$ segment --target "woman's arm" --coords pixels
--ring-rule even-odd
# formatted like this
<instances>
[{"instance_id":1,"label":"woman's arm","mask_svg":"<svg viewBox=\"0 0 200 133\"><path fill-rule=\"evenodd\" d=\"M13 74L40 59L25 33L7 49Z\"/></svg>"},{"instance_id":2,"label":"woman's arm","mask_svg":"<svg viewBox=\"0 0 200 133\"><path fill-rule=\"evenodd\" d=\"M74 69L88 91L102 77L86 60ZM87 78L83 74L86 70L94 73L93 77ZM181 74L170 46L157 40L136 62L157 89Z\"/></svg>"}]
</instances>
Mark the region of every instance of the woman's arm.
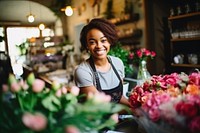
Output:
<instances>
[{"instance_id":1,"label":"woman's arm","mask_svg":"<svg viewBox=\"0 0 200 133\"><path fill-rule=\"evenodd\" d=\"M120 103L128 106L129 107L130 107L130 103L129 103L128 99L126 99L122 94L121 100L120 98Z\"/></svg>"},{"instance_id":2,"label":"woman's arm","mask_svg":"<svg viewBox=\"0 0 200 133\"><path fill-rule=\"evenodd\" d=\"M89 86L85 87L80 87L80 93L83 94L88 94L90 92L95 93L99 92L98 91L95 86Z\"/></svg>"}]
</instances>

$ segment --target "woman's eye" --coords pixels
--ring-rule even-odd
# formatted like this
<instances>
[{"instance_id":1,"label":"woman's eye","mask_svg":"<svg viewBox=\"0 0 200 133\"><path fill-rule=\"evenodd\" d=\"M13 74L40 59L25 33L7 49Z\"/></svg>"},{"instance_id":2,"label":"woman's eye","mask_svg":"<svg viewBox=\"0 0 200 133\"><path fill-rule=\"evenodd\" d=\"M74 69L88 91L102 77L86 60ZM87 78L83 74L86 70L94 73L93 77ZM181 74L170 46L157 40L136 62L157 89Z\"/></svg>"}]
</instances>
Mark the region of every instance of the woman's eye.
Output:
<instances>
[{"instance_id":1,"label":"woman's eye","mask_svg":"<svg viewBox=\"0 0 200 133\"><path fill-rule=\"evenodd\" d=\"M100 41L103 43L107 42L107 39L104 39Z\"/></svg>"},{"instance_id":2,"label":"woman's eye","mask_svg":"<svg viewBox=\"0 0 200 133\"><path fill-rule=\"evenodd\" d=\"M89 41L89 44L95 44L95 41Z\"/></svg>"}]
</instances>

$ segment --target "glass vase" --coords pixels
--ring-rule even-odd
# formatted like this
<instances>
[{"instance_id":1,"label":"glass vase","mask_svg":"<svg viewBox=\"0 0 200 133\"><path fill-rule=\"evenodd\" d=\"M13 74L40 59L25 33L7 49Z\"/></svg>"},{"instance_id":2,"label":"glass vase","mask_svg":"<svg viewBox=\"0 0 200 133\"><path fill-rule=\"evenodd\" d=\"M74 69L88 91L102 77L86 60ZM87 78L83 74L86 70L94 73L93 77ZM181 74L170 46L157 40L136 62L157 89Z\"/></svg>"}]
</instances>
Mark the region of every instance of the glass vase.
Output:
<instances>
[{"instance_id":1,"label":"glass vase","mask_svg":"<svg viewBox=\"0 0 200 133\"><path fill-rule=\"evenodd\" d=\"M145 60L143 60L139 62L139 67L137 77L138 83L139 85L143 83L144 83L144 81L151 77L151 76L147 69L147 61Z\"/></svg>"}]
</instances>

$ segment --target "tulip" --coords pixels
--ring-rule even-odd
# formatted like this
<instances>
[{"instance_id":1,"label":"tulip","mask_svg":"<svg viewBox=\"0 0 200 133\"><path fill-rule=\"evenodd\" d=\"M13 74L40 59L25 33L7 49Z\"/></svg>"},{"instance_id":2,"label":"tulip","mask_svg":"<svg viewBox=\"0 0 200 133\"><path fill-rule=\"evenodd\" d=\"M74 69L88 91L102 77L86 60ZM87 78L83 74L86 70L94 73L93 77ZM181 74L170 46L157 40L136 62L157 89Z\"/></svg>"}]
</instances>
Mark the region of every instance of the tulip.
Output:
<instances>
[{"instance_id":1,"label":"tulip","mask_svg":"<svg viewBox=\"0 0 200 133\"><path fill-rule=\"evenodd\" d=\"M60 83L56 82L58 81L53 81L51 88L56 91L56 90L60 89L61 86Z\"/></svg>"},{"instance_id":2,"label":"tulip","mask_svg":"<svg viewBox=\"0 0 200 133\"><path fill-rule=\"evenodd\" d=\"M72 125L70 125L65 128L65 133L80 133L79 129L76 127Z\"/></svg>"},{"instance_id":3,"label":"tulip","mask_svg":"<svg viewBox=\"0 0 200 133\"><path fill-rule=\"evenodd\" d=\"M13 74L9 74L8 83L10 86L12 83L16 83L17 81L14 75Z\"/></svg>"},{"instance_id":4,"label":"tulip","mask_svg":"<svg viewBox=\"0 0 200 133\"><path fill-rule=\"evenodd\" d=\"M35 77L33 73L30 73L27 78L27 81L28 85L32 85L35 79Z\"/></svg>"},{"instance_id":5,"label":"tulip","mask_svg":"<svg viewBox=\"0 0 200 133\"><path fill-rule=\"evenodd\" d=\"M63 90L59 89L57 90L55 95L58 97L61 97L62 95L62 91Z\"/></svg>"},{"instance_id":6,"label":"tulip","mask_svg":"<svg viewBox=\"0 0 200 133\"><path fill-rule=\"evenodd\" d=\"M43 114L39 113L32 114L27 112L28 113L24 113L22 117L22 121L25 126L33 130L34 131L41 131L46 128L47 124L47 119Z\"/></svg>"},{"instance_id":7,"label":"tulip","mask_svg":"<svg viewBox=\"0 0 200 133\"><path fill-rule=\"evenodd\" d=\"M111 96L109 95L104 94L106 93L100 92L95 92L97 93L92 94L94 93L88 93L88 99L93 99L95 103L109 103L111 100Z\"/></svg>"},{"instance_id":8,"label":"tulip","mask_svg":"<svg viewBox=\"0 0 200 133\"><path fill-rule=\"evenodd\" d=\"M14 92L15 93L20 91L21 89L20 85L16 82L15 82L11 84L11 88L10 88L12 92Z\"/></svg>"},{"instance_id":9,"label":"tulip","mask_svg":"<svg viewBox=\"0 0 200 133\"><path fill-rule=\"evenodd\" d=\"M80 91L80 89L78 87L74 86L72 86L70 91L73 95L78 96Z\"/></svg>"},{"instance_id":10,"label":"tulip","mask_svg":"<svg viewBox=\"0 0 200 133\"><path fill-rule=\"evenodd\" d=\"M118 116L120 116L116 113L112 115L111 114L111 119L115 121L117 124L119 121Z\"/></svg>"},{"instance_id":11,"label":"tulip","mask_svg":"<svg viewBox=\"0 0 200 133\"><path fill-rule=\"evenodd\" d=\"M38 93L42 91L45 86L45 82L44 81L39 79L35 79L35 80L32 84L32 88L33 92Z\"/></svg>"}]
</instances>

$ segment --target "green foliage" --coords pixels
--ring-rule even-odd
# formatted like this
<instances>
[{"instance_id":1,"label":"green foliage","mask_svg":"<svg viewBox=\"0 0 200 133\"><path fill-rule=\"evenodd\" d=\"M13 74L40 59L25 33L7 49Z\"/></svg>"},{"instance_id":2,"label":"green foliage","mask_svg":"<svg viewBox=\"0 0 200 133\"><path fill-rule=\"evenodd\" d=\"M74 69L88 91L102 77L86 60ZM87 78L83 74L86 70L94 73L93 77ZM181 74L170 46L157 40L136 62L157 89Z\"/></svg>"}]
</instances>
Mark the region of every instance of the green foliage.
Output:
<instances>
[{"instance_id":1,"label":"green foliage","mask_svg":"<svg viewBox=\"0 0 200 133\"><path fill-rule=\"evenodd\" d=\"M68 89L63 86L55 89L55 84L54 87L48 88L45 86L39 91L35 91L43 85L44 81L35 78L32 72L27 78L27 80L20 80L14 79L12 74L9 77L9 84L6 85L7 91L5 88L0 100L0 132L5 133L9 133L13 132L18 133L33 133L37 132L44 133L60 133L64 132L65 128L72 125L76 127L82 133L87 133L91 131L97 131L101 130L105 128L113 129L116 123L116 122L111 116L121 111L122 110L126 109L123 105L109 102L110 101L100 101L105 99L105 97L101 97L97 102L95 95L94 97L87 98L85 102L79 102L82 95L79 95L70 91L70 87ZM34 129L35 125L41 125L41 119L36 121L35 118L33 123L33 117L35 117L38 113L42 115L47 121L47 123L42 130L38 131ZM27 120L32 123L29 128L23 120L23 118L27 113L31 114L32 120ZM62 94L59 95L58 96L58 92L62 92ZM74 87L75 90L80 88ZM68 91L64 91L65 88Z\"/></svg>"},{"instance_id":2,"label":"green foliage","mask_svg":"<svg viewBox=\"0 0 200 133\"><path fill-rule=\"evenodd\" d=\"M28 41L24 42L19 45L16 45L16 46L19 50L20 51L20 55L26 55L28 52L29 45Z\"/></svg>"},{"instance_id":3,"label":"green foliage","mask_svg":"<svg viewBox=\"0 0 200 133\"><path fill-rule=\"evenodd\" d=\"M125 75L132 74L133 70L132 66L130 66L130 64L128 62L129 51L123 48L122 47L121 43L120 42L116 42L118 43L114 46L112 47L111 48L108 54L116 57L119 57L122 61L125 67Z\"/></svg>"}]
</instances>

